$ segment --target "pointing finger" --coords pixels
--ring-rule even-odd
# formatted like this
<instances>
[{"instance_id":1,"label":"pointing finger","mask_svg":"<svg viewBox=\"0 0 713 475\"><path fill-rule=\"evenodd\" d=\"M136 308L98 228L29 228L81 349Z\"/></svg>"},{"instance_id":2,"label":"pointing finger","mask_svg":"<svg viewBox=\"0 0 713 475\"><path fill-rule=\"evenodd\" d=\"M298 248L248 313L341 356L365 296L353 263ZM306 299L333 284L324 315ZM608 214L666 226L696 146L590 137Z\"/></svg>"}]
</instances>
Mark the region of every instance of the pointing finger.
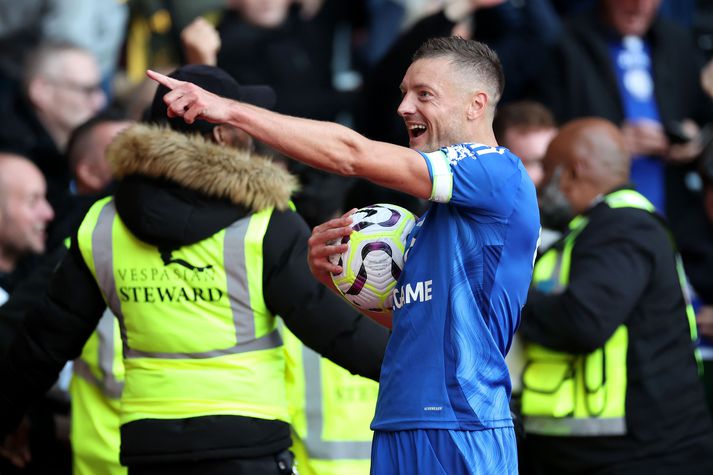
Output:
<instances>
[{"instance_id":1,"label":"pointing finger","mask_svg":"<svg viewBox=\"0 0 713 475\"><path fill-rule=\"evenodd\" d=\"M172 90L180 85L184 82L167 76L163 74L151 70L147 70L146 73L148 77L161 84Z\"/></svg>"}]
</instances>

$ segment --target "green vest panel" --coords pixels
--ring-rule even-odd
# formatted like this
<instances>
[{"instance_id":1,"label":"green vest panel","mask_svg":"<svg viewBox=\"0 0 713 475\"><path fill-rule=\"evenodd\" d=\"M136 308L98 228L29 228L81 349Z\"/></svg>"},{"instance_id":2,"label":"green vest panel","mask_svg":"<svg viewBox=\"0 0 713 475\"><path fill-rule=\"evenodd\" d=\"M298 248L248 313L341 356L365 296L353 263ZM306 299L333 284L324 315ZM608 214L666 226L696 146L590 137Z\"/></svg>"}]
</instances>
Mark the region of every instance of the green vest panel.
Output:
<instances>
[{"instance_id":1,"label":"green vest panel","mask_svg":"<svg viewBox=\"0 0 713 475\"><path fill-rule=\"evenodd\" d=\"M284 380L284 355L274 316L267 310L262 291L262 243L272 210L268 209L242 219L200 242L172 250L161 250L137 239L125 226L116 213L112 198L107 198L95 204L88 213L78 232L80 250L109 307L118 318L123 349L126 376L122 400L122 424L139 419L177 419L210 415L236 415L288 421Z\"/></svg>"}]
</instances>

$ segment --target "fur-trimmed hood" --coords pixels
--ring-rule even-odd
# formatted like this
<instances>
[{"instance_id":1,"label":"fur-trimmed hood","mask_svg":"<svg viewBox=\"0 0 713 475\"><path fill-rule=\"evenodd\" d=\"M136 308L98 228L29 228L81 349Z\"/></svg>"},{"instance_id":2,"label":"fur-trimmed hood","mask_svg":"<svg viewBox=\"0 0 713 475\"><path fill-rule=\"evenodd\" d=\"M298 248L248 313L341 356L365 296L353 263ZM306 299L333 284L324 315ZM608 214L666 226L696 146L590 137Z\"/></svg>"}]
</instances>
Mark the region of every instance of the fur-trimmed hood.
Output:
<instances>
[{"instance_id":1,"label":"fur-trimmed hood","mask_svg":"<svg viewBox=\"0 0 713 475\"><path fill-rule=\"evenodd\" d=\"M118 181L127 176L136 175L169 180L187 188L215 198L224 198L253 212L272 206L283 211L288 207L291 194L297 190L298 182L294 176L264 157L214 144L199 136L188 136L164 127L137 124L122 132L112 143L107 151L107 158Z\"/></svg>"},{"instance_id":2,"label":"fur-trimmed hood","mask_svg":"<svg viewBox=\"0 0 713 475\"><path fill-rule=\"evenodd\" d=\"M265 158L213 144L198 136L189 136L158 126L135 125L121 133L110 145L107 156L118 182L114 199L119 216L132 233L143 241L162 248L175 248L200 241L253 212L271 207L284 211L289 205L290 194L297 188L297 179Z\"/></svg>"}]
</instances>

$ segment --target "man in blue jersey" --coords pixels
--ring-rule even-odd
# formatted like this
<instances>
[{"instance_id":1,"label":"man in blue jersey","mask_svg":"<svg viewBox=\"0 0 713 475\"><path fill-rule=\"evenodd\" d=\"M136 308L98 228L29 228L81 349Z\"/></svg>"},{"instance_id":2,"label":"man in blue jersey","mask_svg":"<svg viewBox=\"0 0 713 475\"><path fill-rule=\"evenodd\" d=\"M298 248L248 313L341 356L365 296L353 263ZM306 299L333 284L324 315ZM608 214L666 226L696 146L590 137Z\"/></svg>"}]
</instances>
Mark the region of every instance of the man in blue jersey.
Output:
<instances>
[{"instance_id":1,"label":"man in blue jersey","mask_svg":"<svg viewBox=\"0 0 713 475\"><path fill-rule=\"evenodd\" d=\"M509 408L510 382L504 359L520 320L520 311L525 302L539 230L539 219L534 187L518 157L497 144L492 129L493 115L504 84L501 66L496 54L482 43L455 37L429 39L417 52L401 84L403 99L398 111L408 128L411 149L370 140L341 125L286 116L212 95L194 85L149 72L149 76L173 90L164 97L170 116L181 116L189 123L197 119L230 123L294 159L320 169L344 175L364 177L376 183L433 202L412 232L406 264L395 291L392 334L382 368L379 397L373 424L372 474L420 473L437 474L517 474L516 445ZM334 290L329 273L342 271L328 261L327 256L344 251L347 246L326 244L351 232L349 214L316 227L310 239L310 265L316 278Z\"/></svg>"}]
</instances>

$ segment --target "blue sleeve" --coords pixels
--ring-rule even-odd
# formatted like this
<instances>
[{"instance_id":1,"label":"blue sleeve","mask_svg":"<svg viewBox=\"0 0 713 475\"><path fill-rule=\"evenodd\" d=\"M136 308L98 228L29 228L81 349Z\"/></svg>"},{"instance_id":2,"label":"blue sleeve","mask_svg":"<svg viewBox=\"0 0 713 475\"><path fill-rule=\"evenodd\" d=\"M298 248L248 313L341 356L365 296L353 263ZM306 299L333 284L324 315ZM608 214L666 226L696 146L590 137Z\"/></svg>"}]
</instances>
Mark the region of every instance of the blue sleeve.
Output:
<instances>
[{"instance_id":1,"label":"blue sleeve","mask_svg":"<svg viewBox=\"0 0 713 475\"><path fill-rule=\"evenodd\" d=\"M517 193L522 185L524 171L518 158L504 148L481 145L462 144L444 148L435 152L422 154L427 163L432 184L431 201L450 204L483 214L501 217L509 216L512 211Z\"/></svg>"}]
</instances>

